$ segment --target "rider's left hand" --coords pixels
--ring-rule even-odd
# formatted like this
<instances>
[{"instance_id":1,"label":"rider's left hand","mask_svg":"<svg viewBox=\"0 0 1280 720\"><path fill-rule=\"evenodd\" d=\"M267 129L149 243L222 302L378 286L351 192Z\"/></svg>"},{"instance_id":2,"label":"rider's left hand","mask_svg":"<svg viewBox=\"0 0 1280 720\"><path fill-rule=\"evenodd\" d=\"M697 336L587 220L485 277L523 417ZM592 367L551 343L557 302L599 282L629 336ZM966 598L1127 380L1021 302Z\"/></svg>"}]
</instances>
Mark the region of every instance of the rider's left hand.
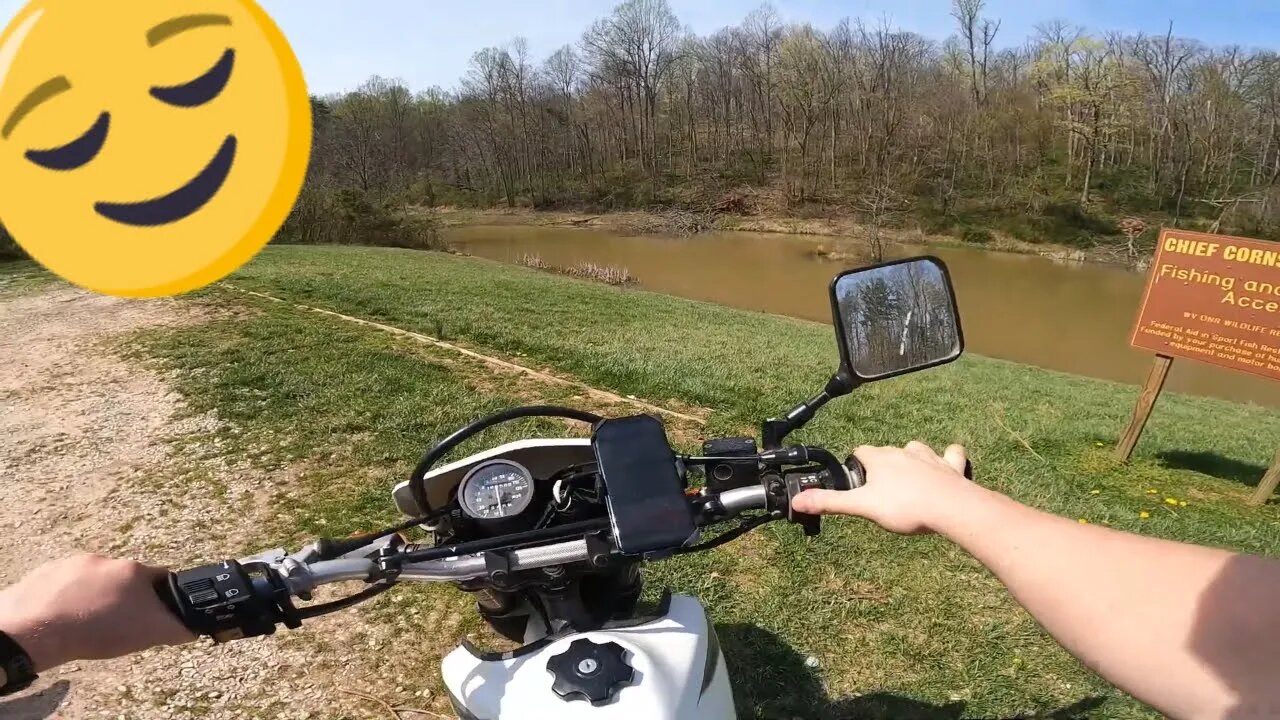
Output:
<instances>
[{"instance_id":1,"label":"rider's left hand","mask_svg":"<svg viewBox=\"0 0 1280 720\"><path fill-rule=\"evenodd\" d=\"M10 636L28 653L39 672L73 660L114 658L156 646L180 644L194 640L194 635L161 603L154 584L164 578L166 571L125 560L115 560L92 555L79 555L40 566L15 584L0 591L0 630Z\"/></svg>"}]
</instances>

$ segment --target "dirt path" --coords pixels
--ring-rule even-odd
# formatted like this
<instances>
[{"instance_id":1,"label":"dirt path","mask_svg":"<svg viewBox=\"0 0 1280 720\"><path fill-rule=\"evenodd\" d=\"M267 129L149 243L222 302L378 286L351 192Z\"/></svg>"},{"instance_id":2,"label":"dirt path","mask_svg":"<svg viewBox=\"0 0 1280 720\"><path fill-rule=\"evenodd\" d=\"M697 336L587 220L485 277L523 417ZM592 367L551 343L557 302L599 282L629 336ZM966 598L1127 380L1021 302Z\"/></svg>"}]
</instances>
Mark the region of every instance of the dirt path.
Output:
<instances>
[{"instance_id":1,"label":"dirt path","mask_svg":"<svg viewBox=\"0 0 1280 720\"><path fill-rule=\"evenodd\" d=\"M169 423L179 403L160 378L132 367L96 346L112 333L125 333L139 328L181 322L185 316L175 301L128 302L60 288L48 292L9 299L0 303L0 357L4 358L5 373L0 378L0 398L6 410L0 415L0 435L6 439L0 450L0 525L6 537L22 539L0 545L0 582L8 583L43 559L65 554L70 548L103 548L120 522L119 516L103 511L111 493L120 482L164 460L166 450L155 439L196 428L172 428Z\"/></svg>"},{"instance_id":2,"label":"dirt path","mask_svg":"<svg viewBox=\"0 0 1280 720\"><path fill-rule=\"evenodd\" d=\"M460 355L485 365L488 373L513 374L539 385L559 385L573 388L582 393L594 403L603 406L633 406L629 410L657 414L667 419L703 427L710 412L699 407L697 416L651 404L631 396L625 396L590 386L584 383L521 365L419 333L357 317L307 305L292 303L268 294L244 289L223 283L228 289L272 302L289 304L301 311L316 313L391 334L446 351L446 354Z\"/></svg>"},{"instance_id":3,"label":"dirt path","mask_svg":"<svg viewBox=\"0 0 1280 720\"><path fill-rule=\"evenodd\" d=\"M190 462L177 463L171 442L181 440L184 456L199 448L218 426L217 418L184 415L181 400L155 371L121 358L116 347L120 336L139 329L200 321L200 306L182 300L124 301L53 285L41 293L0 297L0 438L0 586L9 584L42 561L81 550L131 557L170 566L202 558L221 558L257 513L271 511L257 500L263 488L288 481L287 469L276 478L219 463L215 453L205 453L198 472L215 481L198 483L177 473L191 470ZM391 703L432 710L403 717L429 717L446 706L424 675L437 660L436 640L456 639L460 618L454 608L444 607L410 623L423 659L391 664L384 652L407 623L361 624L327 618L309 624L309 632L214 647L204 644L156 650L116 661L72 664L46 674L31 691L0 702L0 717L21 720L44 718L252 718L389 717L377 703L340 691L350 687Z\"/></svg>"}]
</instances>

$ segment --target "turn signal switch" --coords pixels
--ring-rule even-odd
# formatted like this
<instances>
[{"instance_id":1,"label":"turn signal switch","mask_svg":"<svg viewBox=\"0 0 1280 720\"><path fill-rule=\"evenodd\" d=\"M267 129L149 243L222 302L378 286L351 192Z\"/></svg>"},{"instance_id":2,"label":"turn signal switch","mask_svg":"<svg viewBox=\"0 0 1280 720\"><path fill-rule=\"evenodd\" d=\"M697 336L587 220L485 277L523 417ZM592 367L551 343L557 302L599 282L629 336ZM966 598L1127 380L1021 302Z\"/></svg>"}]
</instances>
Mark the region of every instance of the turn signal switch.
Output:
<instances>
[{"instance_id":1,"label":"turn signal switch","mask_svg":"<svg viewBox=\"0 0 1280 720\"><path fill-rule=\"evenodd\" d=\"M867 482L865 469L857 458L850 455L834 477L829 469L814 472L788 473L784 476L784 480L787 494L788 520L801 526L806 537L819 534L821 530L821 517L795 511L793 505L794 498L805 490L819 488L837 490L850 490L862 487Z\"/></svg>"},{"instance_id":2,"label":"turn signal switch","mask_svg":"<svg viewBox=\"0 0 1280 720\"><path fill-rule=\"evenodd\" d=\"M292 603L287 586L269 566L263 563L240 563L234 559L170 574L157 590L161 598L193 633L211 636L218 644L249 637L274 634L277 623L292 629L300 626L301 621Z\"/></svg>"}]
</instances>

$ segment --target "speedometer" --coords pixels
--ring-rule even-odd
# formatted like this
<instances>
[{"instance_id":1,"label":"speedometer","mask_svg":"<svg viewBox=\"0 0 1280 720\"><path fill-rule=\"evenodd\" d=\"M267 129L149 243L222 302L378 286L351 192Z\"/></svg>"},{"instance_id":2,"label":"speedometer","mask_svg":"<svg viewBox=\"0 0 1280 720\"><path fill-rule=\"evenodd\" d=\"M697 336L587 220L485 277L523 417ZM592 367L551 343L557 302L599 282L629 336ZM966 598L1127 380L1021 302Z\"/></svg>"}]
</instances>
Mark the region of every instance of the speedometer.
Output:
<instances>
[{"instance_id":1,"label":"speedometer","mask_svg":"<svg viewBox=\"0 0 1280 720\"><path fill-rule=\"evenodd\" d=\"M531 503L533 492L533 477L527 469L516 463L506 460L494 460L473 467L462 480L458 494L464 514L476 520L500 520L514 517L524 511Z\"/></svg>"}]
</instances>

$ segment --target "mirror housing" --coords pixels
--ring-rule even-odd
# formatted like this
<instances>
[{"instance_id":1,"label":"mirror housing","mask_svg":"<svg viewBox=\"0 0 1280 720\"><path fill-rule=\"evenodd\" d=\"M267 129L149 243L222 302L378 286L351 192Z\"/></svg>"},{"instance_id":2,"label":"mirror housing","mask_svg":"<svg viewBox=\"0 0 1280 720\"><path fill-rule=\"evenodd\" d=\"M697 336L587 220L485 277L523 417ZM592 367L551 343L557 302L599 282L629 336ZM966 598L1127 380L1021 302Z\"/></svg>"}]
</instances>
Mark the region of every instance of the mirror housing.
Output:
<instances>
[{"instance_id":1,"label":"mirror housing","mask_svg":"<svg viewBox=\"0 0 1280 720\"><path fill-rule=\"evenodd\" d=\"M861 384L886 379L952 362L963 353L963 338L958 310L948 271L944 263L936 257L922 256L847 271L835 276L830 287L833 319L840 352L840 366L820 393L794 407L782 417L766 420L762 427L762 447L767 451L779 449L785 436L803 426L831 399L848 394Z\"/></svg>"},{"instance_id":2,"label":"mirror housing","mask_svg":"<svg viewBox=\"0 0 1280 720\"><path fill-rule=\"evenodd\" d=\"M929 255L884 263L841 273L832 282L830 290L834 324L841 356L841 373L851 377L853 386L899 376L952 362L962 355L964 345L958 308L947 268L941 260Z\"/></svg>"}]
</instances>

